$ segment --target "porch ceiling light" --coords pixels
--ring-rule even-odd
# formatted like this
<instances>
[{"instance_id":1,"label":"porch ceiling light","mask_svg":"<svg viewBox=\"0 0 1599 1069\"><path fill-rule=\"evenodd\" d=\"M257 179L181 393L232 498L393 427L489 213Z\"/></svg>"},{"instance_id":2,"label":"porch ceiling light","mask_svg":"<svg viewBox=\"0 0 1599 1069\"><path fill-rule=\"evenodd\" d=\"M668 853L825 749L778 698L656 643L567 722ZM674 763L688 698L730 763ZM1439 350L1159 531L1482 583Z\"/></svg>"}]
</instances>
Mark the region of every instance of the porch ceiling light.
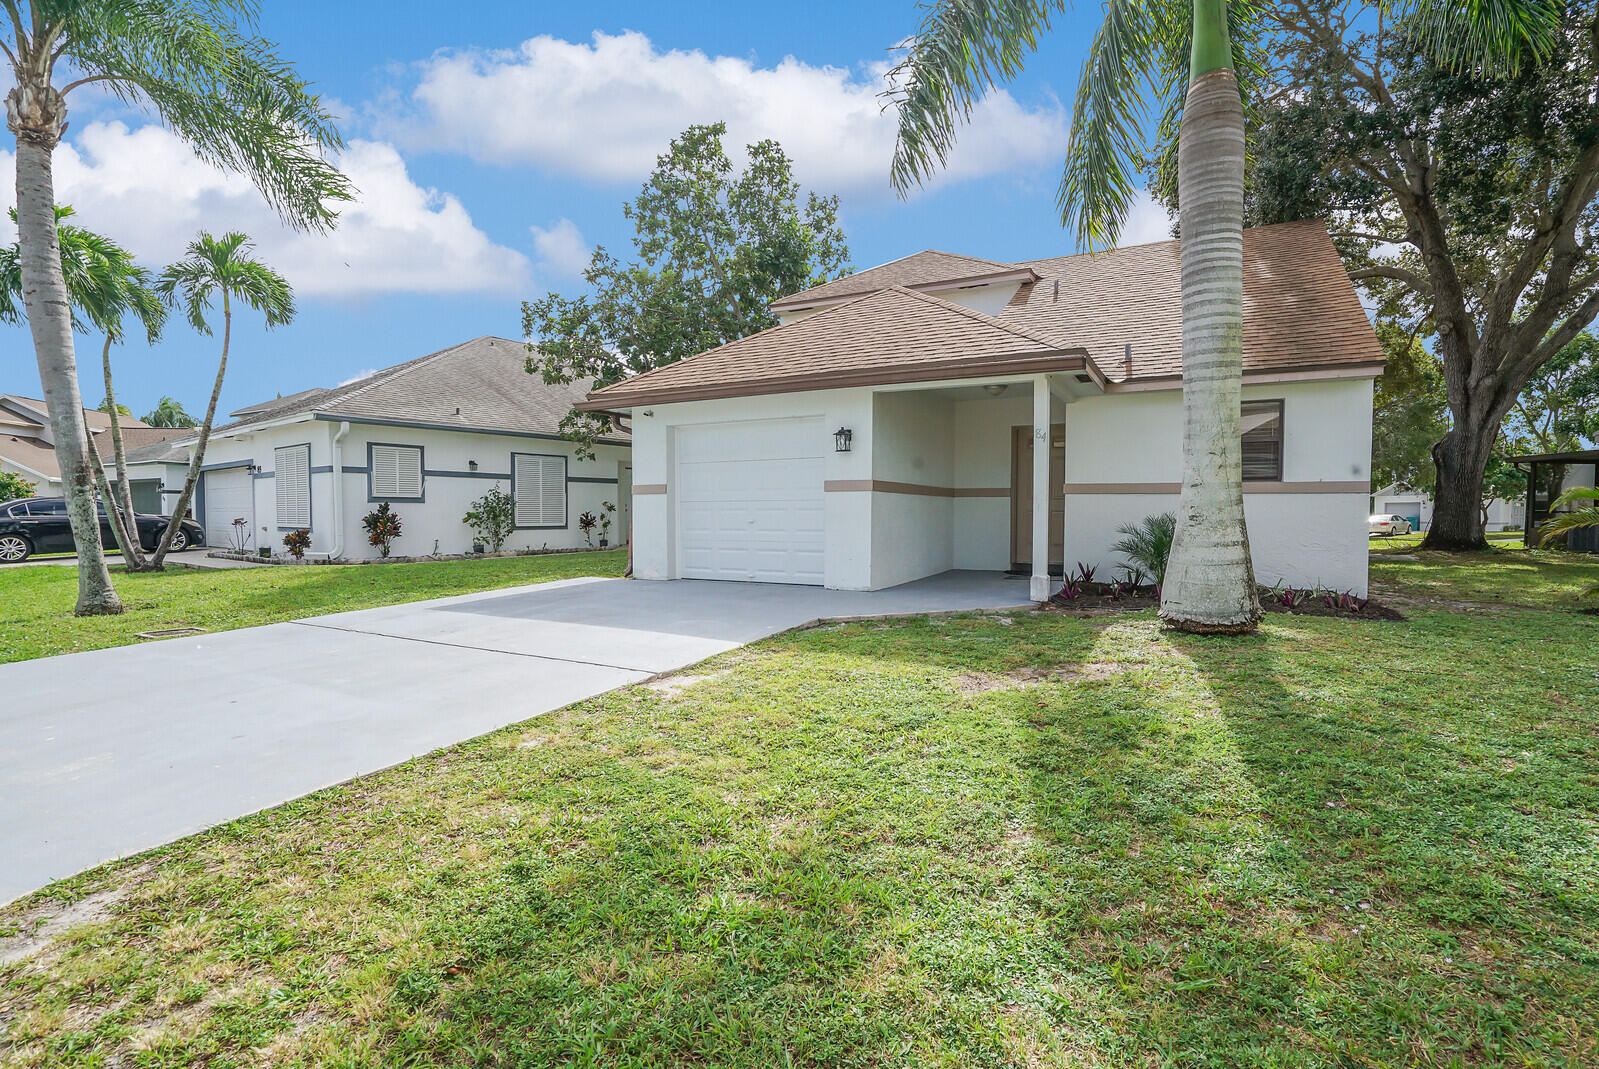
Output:
<instances>
[{"instance_id":1,"label":"porch ceiling light","mask_svg":"<svg viewBox=\"0 0 1599 1069\"><path fill-rule=\"evenodd\" d=\"M852 430L847 428L841 427L835 433L835 451L841 453L846 453L851 451L852 441Z\"/></svg>"},{"instance_id":2,"label":"porch ceiling light","mask_svg":"<svg viewBox=\"0 0 1599 1069\"><path fill-rule=\"evenodd\" d=\"M1009 384L1003 383L987 384L982 388L991 396L1001 396L1007 389Z\"/></svg>"}]
</instances>

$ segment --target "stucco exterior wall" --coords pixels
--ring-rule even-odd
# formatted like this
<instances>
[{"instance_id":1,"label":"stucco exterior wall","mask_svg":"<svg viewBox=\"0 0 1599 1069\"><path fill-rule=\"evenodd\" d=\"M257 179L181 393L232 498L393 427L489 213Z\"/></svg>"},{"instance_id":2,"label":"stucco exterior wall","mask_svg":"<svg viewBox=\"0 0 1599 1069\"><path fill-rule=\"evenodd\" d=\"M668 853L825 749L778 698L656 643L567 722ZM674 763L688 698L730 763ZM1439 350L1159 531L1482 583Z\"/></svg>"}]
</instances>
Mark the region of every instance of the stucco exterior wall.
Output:
<instances>
[{"instance_id":1,"label":"stucco exterior wall","mask_svg":"<svg viewBox=\"0 0 1599 1069\"><path fill-rule=\"evenodd\" d=\"M1243 398L1284 400L1283 483L1245 483L1245 511L1257 579L1264 584L1314 584L1365 593L1367 586L1366 516L1368 504L1372 380L1365 378L1247 386ZM1116 528L1149 515L1176 509L1181 471L1181 393L1179 389L1088 397L1069 406L1066 418L1066 561L1092 563L1106 575L1122 563L1110 547L1119 537ZM1155 492L1138 492L1141 485Z\"/></svg>"},{"instance_id":2,"label":"stucco exterior wall","mask_svg":"<svg viewBox=\"0 0 1599 1069\"><path fill-rule=\"evenodd\" d=\"M361 526L361 518L378 505L369 492L368 443L420 446L423 451L423 501L394 500L391 506L405 525L392 550L396 555L439 553L469 552L475 535L462 519L472 503L494 485L511 492L511 453L555 454L567 457L567 522L564 528L514 530L505 549L578 548L587 544L576 522L585 510L600 515L603 501L617 503L619 469L631 461L627 447L598 445L594 461L577 460L573 443L532 437L353 423L339 444L341 474L334 475L332 438L340 425L329 421L311 420L211 441L204 464L208 468L245 461L262 468L253 478L254 500L253 547L265 545L281 555L284 531L276 515L275 449L303 443L310 445L312 555L333 553L342 527L342 557L356 559L378 556ZM620 505L610 538L613 546L627 541ZM340 479L341 515L334 515L334 478ZM204 500L195 511L203 519Z\"/></svg>"},{"instance_id":3,"label":"stucco exterior wall","mask_svg":"<svg viewBox=\"0 0 1599 1069\"><path fill-rule=\"evenodd\" d=\"M928 392L908 391L874 394L872 434L872 475L875 486L893 485L896 489L872 491L871 542L871 587L877 590L954 568L953 508L954 464L953 402Z\"/></svg>"},{"instance_id":4,"label":"stucco exterior wall","mask_svg":"<svg viewBox=\"0 0 1599 1069\"><path fill-rule=\"evenodd\" d=\"M1012 427L1032 425L1032 401L1025 383L998 398L950 399L925 391L851 389L658 405L634 413L635 574L644 579L677 577L672 483L674 427L817 416L825 428L847 427L854 431L852 452L835 454L825 442L825 585L836 588L872 590L952 568L999 570L1011 565ZM1244 398L1284 400L1284 476L1281 484L1246 483L1246 508L1257 575L1263 583L1313 584L1365 592L1372 380L1365 378L1247 386ZM1176 507L1181 471L1181 390L1171 389L1052 400L1051 420L1065 425L1065 562L1089 562L1108 575L1123 563L1111 549L1119 526Z\"/></svg>"}]
</instances>

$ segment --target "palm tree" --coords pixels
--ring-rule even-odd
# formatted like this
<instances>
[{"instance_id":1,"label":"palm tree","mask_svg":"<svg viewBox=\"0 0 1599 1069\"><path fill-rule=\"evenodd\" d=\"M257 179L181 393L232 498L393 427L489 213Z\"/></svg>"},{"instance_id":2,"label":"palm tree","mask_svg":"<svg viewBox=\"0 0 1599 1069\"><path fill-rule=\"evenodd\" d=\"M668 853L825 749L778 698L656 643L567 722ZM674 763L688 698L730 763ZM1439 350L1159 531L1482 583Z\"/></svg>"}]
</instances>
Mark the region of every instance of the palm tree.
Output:
<instances>
[{"instance_id":1,"label":"palm tree","mask_svg":"<svg viewBox=\"0 0 1599 1069\"><path fill-rule=\"evenodd\" d=\"M1148 89L1160 103L1162 141L1177 140L1182 244L1183 344L1183 472L1176 530L1159 612L1167 624L1188 631L1235 633L1253 630L1261 616L1243 510L1240 429L1242 306L1242 235L1245 141L1244 96L1263 71L1255 41L1269 8L1257 0L1109 0L1081 76L1059 197L1061 218L1089 248L1114 242L1137 193ZM901 195L947 161L957 127L988 88L1017 74L1065 0L936 0L890 79L900 127L890 178ZM1437 0L1404 0L1379 6L1407 23L1434 55L1458 65L1512 59L1525 45L1542 55L1558 22L1557 9L1543 0L1503 0L1487 5L1450 5Z\"/></svg>"},{"instance_id":2,"label":"palm tree","mask_svg":"<svg viewBox=\"0 0 1599 1069\"><path fill-rule=\"evenodd\" d=\"M16 136L16 186L24 304L51 420L79 559L78 615L121 612L101 551L72 336L70 298L62 273L54 213L53 153L67 124L66 97L84 84L98 84L127 104L148 108L208 162L248 175L288 224L326 230L337 220L331 204L350 197L349 182L321 155L342 145L328 111L269 43L252 35L255 0L204 0L194 4L165 0L0 0L0 44L16 84L6 95L8 127ZM54 84L58 69L69 72L65 85Z\"/></svg>"},{"instance_id":3,"label":"palm tree","mask_svg":"<svg viewBox=\"0 0 1599 1069\"><path fill-rule=\"evenodd\" d=\"M229 354L234 299L263 314L267 328L291 322L295 313L292 289L284 278L252 255L253 243L243 233L229 232L219 239L204 231L188 246L186 258L164 270L155 289L169 303L181 302L191 325L206 336L213 333L206 319L214 297L220 297L223 320L223 337L219 363L207 409L199 427L198 436L182 493L154 556L151 567L160 568L183 515L187 511L197 484L223 383Z\"/></svg>"},{"instance_id":4,"label":"palm tree","mask_svg":"<svg viewBox=\"0 0 1599 1069\"><path fill-rule=\"evenodd\" d=\"M120 423L122 407L116 403L109 356L112 344L122 339L124 315L131 313L140 321L151 344L158 338L165 321L166 307L150 289L151 275L135 263L132 255L113 241L84 228L64 222L75 214L70 206L57 206L54 213L61 256L62 275L70 301L69 316L73 329L86 332L91 326L103 332L102 367L106 395L101 407L109 418L120 496L113 495L104 470L104 463L85 428L86 457L94 480L108 506L108 518L127 567L137 570L143 567L142 547L126 528L124 518L134 515ZM22 251L20 241L0 251L0 321L16 324L22 317Z\"/></svg>"},{"instance_id":5,"label":"palm tree","mask_svg":"<svg viewBox=\"0 0 1599 1069\"><path fill-rule=\"evenodd\" d=\"M197 426L197 421L189 415L180 403L169 396L163 396L153 410L145 416L143 421L150 426L161 428L192 428Z\"/></svg>"}]
</instances>

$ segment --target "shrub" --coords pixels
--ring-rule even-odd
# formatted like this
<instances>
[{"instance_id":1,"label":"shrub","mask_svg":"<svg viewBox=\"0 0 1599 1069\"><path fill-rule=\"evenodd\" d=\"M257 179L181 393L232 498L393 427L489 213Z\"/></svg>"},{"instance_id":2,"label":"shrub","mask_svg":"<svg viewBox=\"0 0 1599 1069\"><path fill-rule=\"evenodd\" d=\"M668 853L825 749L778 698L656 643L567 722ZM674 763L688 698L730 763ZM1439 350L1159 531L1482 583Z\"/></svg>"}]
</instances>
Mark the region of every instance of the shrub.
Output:
<instances>
[{"instance_id":1,"label":"shrub","mask_svg":"<svg viewBox=\"0 0 1599 1069\"><path fill-rule=\"evenodd\" d=\"M593 546L593 533L599 521L593 512L585 511L579 517L577 522L580 530L584 535L588 545Z\"/></svg>"},{"instance_id":2,"label":"shrub","mask_svg":"<svg viewBox=\"0 0 1599 1069\"><path fill-rule=\"evenodd\" d=\"M497 484L473 503L462 521L471 527L478 539L487 544L492 552L499 552L515 528L515 506L513 497Z\"/></svg>"},{"instance_id":3,"label":"shrub","mask_svg":"<svg viewBox=\"0 0 1599 1069\"><path fill-rule=\"evenodd\" d=\"M298 529L289 532L282 538L282 543L292 556L297 560L302 560L311 542L311 532L307 529Z\"/></svg>"},{"instance_id":4,"label":"shrub","mask_svg":"<svg viewBox=\"0 0 1599 1069\"><path fill-rule=\"evenodd\" d=\"M1163 586L1169 556L1174 536L1176 518L1174 513L1169 512L1147 517L1137 523L1123 525L1117 529L1123 537L1110 548L1128 559L1131 569L1152 576L1157 587Z\"/></svg>"},{"instance_id":5,"label":"shrub","mask_svg":"<svg viewBox=\"0 0 1599 1069\"><path fill-rule=\"evenodd\" d=\"M393 512L388 502L382 502L377 509L367 514L363 519L362 523L369 536L369 545L379 548L381 557L386 558L390 556L392 542L401 535L403 526L400 517Z\"/></svg>"},{"instance_id":6,"label":"shrub","mask_svg":"<svg viewBox=\"0 0 1599 1069\"><path fill-rule=\"evenodd\" d=\"M35 484L14 473L4 471L0 471L0 503L22 498L27 498L34 495L36 488Z\"/></svg>"}]
</instances>

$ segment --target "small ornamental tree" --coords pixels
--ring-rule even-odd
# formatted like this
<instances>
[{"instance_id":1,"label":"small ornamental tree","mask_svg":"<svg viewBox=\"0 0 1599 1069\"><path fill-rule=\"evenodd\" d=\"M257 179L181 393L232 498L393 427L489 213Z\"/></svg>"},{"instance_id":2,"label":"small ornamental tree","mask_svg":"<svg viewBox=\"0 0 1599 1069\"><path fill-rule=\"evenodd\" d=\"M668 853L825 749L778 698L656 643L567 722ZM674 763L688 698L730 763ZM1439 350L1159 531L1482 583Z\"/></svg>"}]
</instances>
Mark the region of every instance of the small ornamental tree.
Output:
<instances>
[{"instance_id":1,"label":"small ornamental tree","mask_svg":"<svg viewBox=\"0 0 1599 1069\"><path fill-rule=\"evenodd\" d=\"M282 539L282 543L296 561L302 560L311 542L311 532L306 529L299 529L288 532Z\"/></svg>"},{"instance_id":2,"label":"small ornamental tree","mask_svg":"<svg viewBox=\"0 0 1599 1069\"><path fill-rule=\"evenodd\" d=\"M0 502L4 502L33 496L36 488L35 484L14 473L4 471L0 471Z\"/></svg>"},{"instance_id":3,"label":"small ornamental tree","mask_svg":"<svg viewBox=\"0 0 1599 1069\"><path fill-rule=\"evenodd\" d=\"M386 558L390 556L393 541L401 535L403 526L400 517L392 511L390 503L382 502L377 509L367 514L362 521L363 527L368 534L369 544L379 549L381 557Z\"/></svg>"},{"instance_id":4,"label":"small ornamental tree","mask_svg":"<svg viewBox=\"0 0 1599 1069\"><path fill-rule=\"evenodd\" d=\"M484 495L472 503L462 522L471 527L478 539L489 546L491 552L499 552L515 528L515 506L513 497L497 484Z\"/></svg>"},{"instance_id":5,"label":"small ornamental tree","mask_svg":"<svg viewBox=\"0 0 1599 1069\"><path fill-rule=\"evenodd\" d=\"M580 530L584 535L588 545L593 546L593 534L599 521L595 514L591 511L585 511L578 517L577 524Z\"/></svg>"}]
</instances>

